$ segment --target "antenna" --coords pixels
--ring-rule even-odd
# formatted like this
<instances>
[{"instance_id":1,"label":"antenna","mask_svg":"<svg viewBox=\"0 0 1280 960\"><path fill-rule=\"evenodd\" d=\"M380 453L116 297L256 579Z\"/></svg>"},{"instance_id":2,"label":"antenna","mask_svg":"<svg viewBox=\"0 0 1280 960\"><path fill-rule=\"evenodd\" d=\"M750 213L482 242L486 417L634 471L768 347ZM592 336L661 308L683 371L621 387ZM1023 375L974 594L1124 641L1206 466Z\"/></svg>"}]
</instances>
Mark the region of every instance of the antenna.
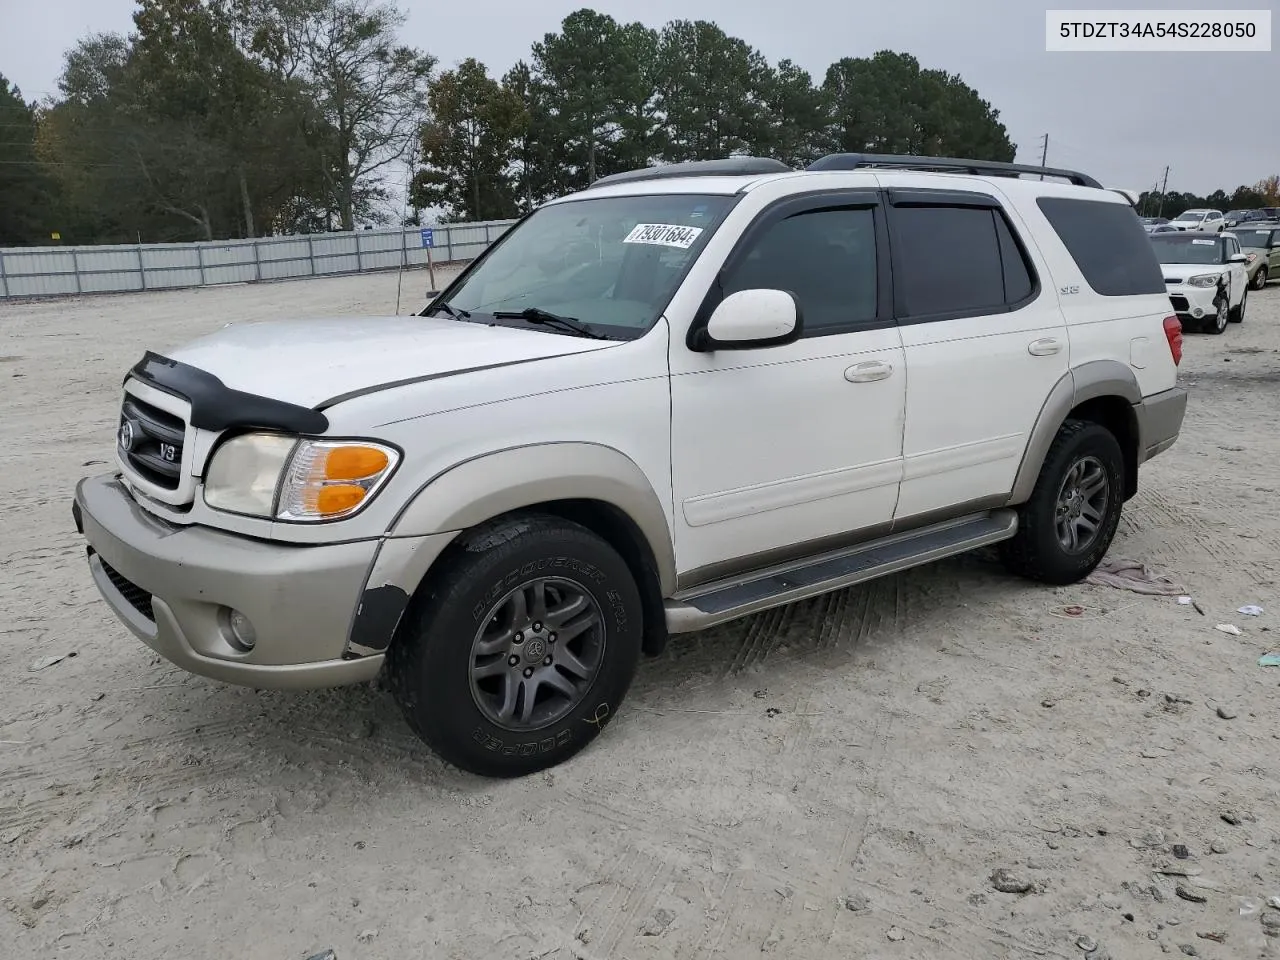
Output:
<instances>
[{"instance_id":1,"label":"antenna","mask_svg":"<svg viewBox=\"0 0 1280 960\"><path fill-rule=\"evenodd\" d=\"M399 226L401 245L401 259L397 277L397 291L395 313L398 317L401 299L402 283L403 274L407 259L407 247L405 239L405 223L409 206L411 186L417 157L418 137L414 137L411 147L405 184L404 202L401 219ZM416 129L420 131L421 124Z\"/></svg>"}]
</instances>

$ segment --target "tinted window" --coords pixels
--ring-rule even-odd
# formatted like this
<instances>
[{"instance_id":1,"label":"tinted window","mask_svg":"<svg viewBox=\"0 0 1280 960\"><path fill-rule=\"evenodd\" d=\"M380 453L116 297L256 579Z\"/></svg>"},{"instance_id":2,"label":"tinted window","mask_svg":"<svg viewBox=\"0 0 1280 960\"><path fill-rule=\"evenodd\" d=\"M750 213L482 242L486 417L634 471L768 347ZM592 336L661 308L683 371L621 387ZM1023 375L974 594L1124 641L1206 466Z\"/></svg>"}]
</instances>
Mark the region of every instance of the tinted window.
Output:
<instances>
[{"instance_id":1,"label":"tinted window","mask_svg":"<svg viewBox=\"0 0 1280 960\"><path fill-rule=\"evenodd\" d=\"M1023 251L1015 239L1003 215L993 211L994 222L999 240L1004 279L1005 302L1011 304L1019 303L1031 296L1034 288L1034 282Z\"/></svg>"},{"instance_id":2,"label":"tinted window","mask_svg":"<svg viewBox=\"0 0 1280 960\"><path fill-rule=\"evenodd\" d=\"M1235 232L1242 247L1261 249L1267 248L1271 231L1264 229L1237 229Z\"/></svg>"},{"instance_id":3,"label":"tinted window","mask_svg":"<svg viewBox=\"0 0 1280 960\"><path fill-rule=\"evenodd\" d=\"M1154 237L1148 238L1131 206L1118 203L1057 197L1040 197L1037 203L1079 268L1089 286L1099 294L1107 296L1131 296L1166 292L1163 275L1152 248Z\"/></svg>"},{"instance_id":4,"label":"tinted window","mask_svg":"<svg viewBox=\"0 0 1280 960\"><path fill-rule=\"evenodd\" d=\"M723 285L724 296L746 289L780 289L792 292L799 301L805 332L817 332L875 320L877 310L877 256L874 209L831 209L793 215L770 226L755 240L746 256L735 265Z\"/></svg>"},{"instance_id":5,"label":"tinted window","mask_svg":"<svg viewBox=\"0 0 1280 960\"><path fill-rule=\"evenodd\" d=\"M1003 311L1007 305L1024 300L1035 286L1024 257L1001 213L982 207L902 207L894 208L895 269L901 278L901 309L904 317L972 314L984 311Z\"/></svg>"}]
</instances>

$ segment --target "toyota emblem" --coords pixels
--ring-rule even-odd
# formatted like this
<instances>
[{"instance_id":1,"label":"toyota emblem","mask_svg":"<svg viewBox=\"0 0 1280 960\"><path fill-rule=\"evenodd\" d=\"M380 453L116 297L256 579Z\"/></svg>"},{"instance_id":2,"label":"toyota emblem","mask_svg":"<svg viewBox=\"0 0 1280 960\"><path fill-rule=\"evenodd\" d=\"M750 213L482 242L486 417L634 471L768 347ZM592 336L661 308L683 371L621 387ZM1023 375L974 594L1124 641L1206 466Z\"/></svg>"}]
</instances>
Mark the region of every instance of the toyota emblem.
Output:
<instances>
[{"instance_id":1,"label":"toyota emblem","mask_svg":"<svg viewBox=\"0 0 1280 960\"><path fill-rule=\"evenodd\" d=\"M129 420L125 420L120 426L118 438L121 449L127 452L131 451L137 438L134 423Z\"/></svg>"}]
</instances>

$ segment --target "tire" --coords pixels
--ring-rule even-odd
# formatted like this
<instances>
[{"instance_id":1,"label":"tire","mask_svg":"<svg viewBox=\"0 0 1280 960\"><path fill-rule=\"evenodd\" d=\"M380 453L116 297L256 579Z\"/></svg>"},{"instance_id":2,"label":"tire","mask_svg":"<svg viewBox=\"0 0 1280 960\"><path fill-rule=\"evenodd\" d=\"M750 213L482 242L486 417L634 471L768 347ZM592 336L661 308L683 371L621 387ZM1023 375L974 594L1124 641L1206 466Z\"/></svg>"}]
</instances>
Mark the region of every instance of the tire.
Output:
<instances>
[{"instance_id":1,"label":"tire","mask_svg":"<svg viewBox=\"0 0 1280 960\"><path fill-rule=\"evenodd\" d=\"M1217 302L1217 314L1213 317L1204 321L1203 328L1205 332L1216 335L1222 334L1228 327L1230 312L1227 298L1223 296Z\"/></svg>"},{"instance_id":2,"label":"tire","mask_svg":"<svg viewBox=\"0 0 1280 960\"><path fill-rule=\"evenodd\" d=\"M388 655L390 688L412 730L445 760L475 775L516 778L562 763L589 744L613 718L630 685L640 656L643 628L640 592L628 566L612 547L585 527L549 515L526 515L483 526L470 535L441 572L422 586Z\"/></svg>"},{"instance_id":3,"label":"tire","mask_svg":"<svg viewBox=\"0 0 1280 960\"><path fill-rule=\"evenodd\" d=\"M1232 323L1242 323L1244 319L1248 297L1249 290L1247 284L1239 304L1235 309L1230 311L1229 320Z\"/></svg>"},{"instance_id":4,"label":"tire","mask_svg":"<svg viewBox=\"0 0 1280 960\"><path fill-rule=\"evenodd\" d=\"M1255 275L1251 288L1255 290L1262 290L1266 285L1268 281L1268 270L1267 266L1262 266Z\"/></svg>"},{"instance_id":5,"label":"tire","mask_svg":"<svg viewBox=\"0 0 1280 960\"><path fill-rule=\"evenodd\" d=\"M1103 426L1089 421L1069 420L1060 429L1049 449L1030 499L1019 508L1019 527L1015 537L1000 544L1001 557L1009 571L1027 578L1054 585L1066 585L1080 581L1097 567L1112 543L1121 516L1125 469L1122 450L1114 435ZM1088 513L1074 510L1082 501L1065 497L1082 478L1091 486L1090 480L1102 482L1103 501L1085 496L1084 503L1090 504L1097 519L1092 535L1072 548L1065 542L1059 522L1059 508L1068 502L1065 524L1080 533L1079 520L1071 522L1071 511L1087 521Z\"/></svg>"}]
</instances>

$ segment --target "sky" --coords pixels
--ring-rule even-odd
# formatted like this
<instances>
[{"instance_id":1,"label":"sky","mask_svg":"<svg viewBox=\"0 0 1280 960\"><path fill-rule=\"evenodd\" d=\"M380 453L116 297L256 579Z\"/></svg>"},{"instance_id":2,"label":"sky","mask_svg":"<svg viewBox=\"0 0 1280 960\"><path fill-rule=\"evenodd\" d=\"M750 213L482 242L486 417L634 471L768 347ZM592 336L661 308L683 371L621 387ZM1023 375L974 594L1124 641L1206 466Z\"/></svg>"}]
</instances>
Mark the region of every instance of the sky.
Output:
<instances>
[{"instance_id":1,"label":"sky","mask_svg":"<svg viewBox=\"0 0 1280 960\"><path fill-rule=\"evenodd\" d=\"M1039 163L1043 135L1048 134L1048 164L1087 172L1109 186L1151 190L1169 168L1168 189L1201 193L1253 183L1280 170L1280 42L1268 53L1046 53L1044 4L1023 0L863 0L802 4L757 0L439 0L398 0L409 16L402 40L437 56L443 68L474 55L498 77L573 10L586 5L624 21L639 20L655 28L674 18L710 20L760 50L773 62L790 57L820 82L829 64L845 56L869 56L883 48L911 54L925 67L957 73L999 111L1022 162ZM0 73L19 86L28 101L54 94L65 50L94 31L130 31L134 0L0 0ZM1280 30L1277 0L1159 0L1165 9L1244 8L1273 10L1273 31ZM1128 9L1102 0L1087 4L1057 0L1054 9Z\"/></svg>"}]
</instances>

